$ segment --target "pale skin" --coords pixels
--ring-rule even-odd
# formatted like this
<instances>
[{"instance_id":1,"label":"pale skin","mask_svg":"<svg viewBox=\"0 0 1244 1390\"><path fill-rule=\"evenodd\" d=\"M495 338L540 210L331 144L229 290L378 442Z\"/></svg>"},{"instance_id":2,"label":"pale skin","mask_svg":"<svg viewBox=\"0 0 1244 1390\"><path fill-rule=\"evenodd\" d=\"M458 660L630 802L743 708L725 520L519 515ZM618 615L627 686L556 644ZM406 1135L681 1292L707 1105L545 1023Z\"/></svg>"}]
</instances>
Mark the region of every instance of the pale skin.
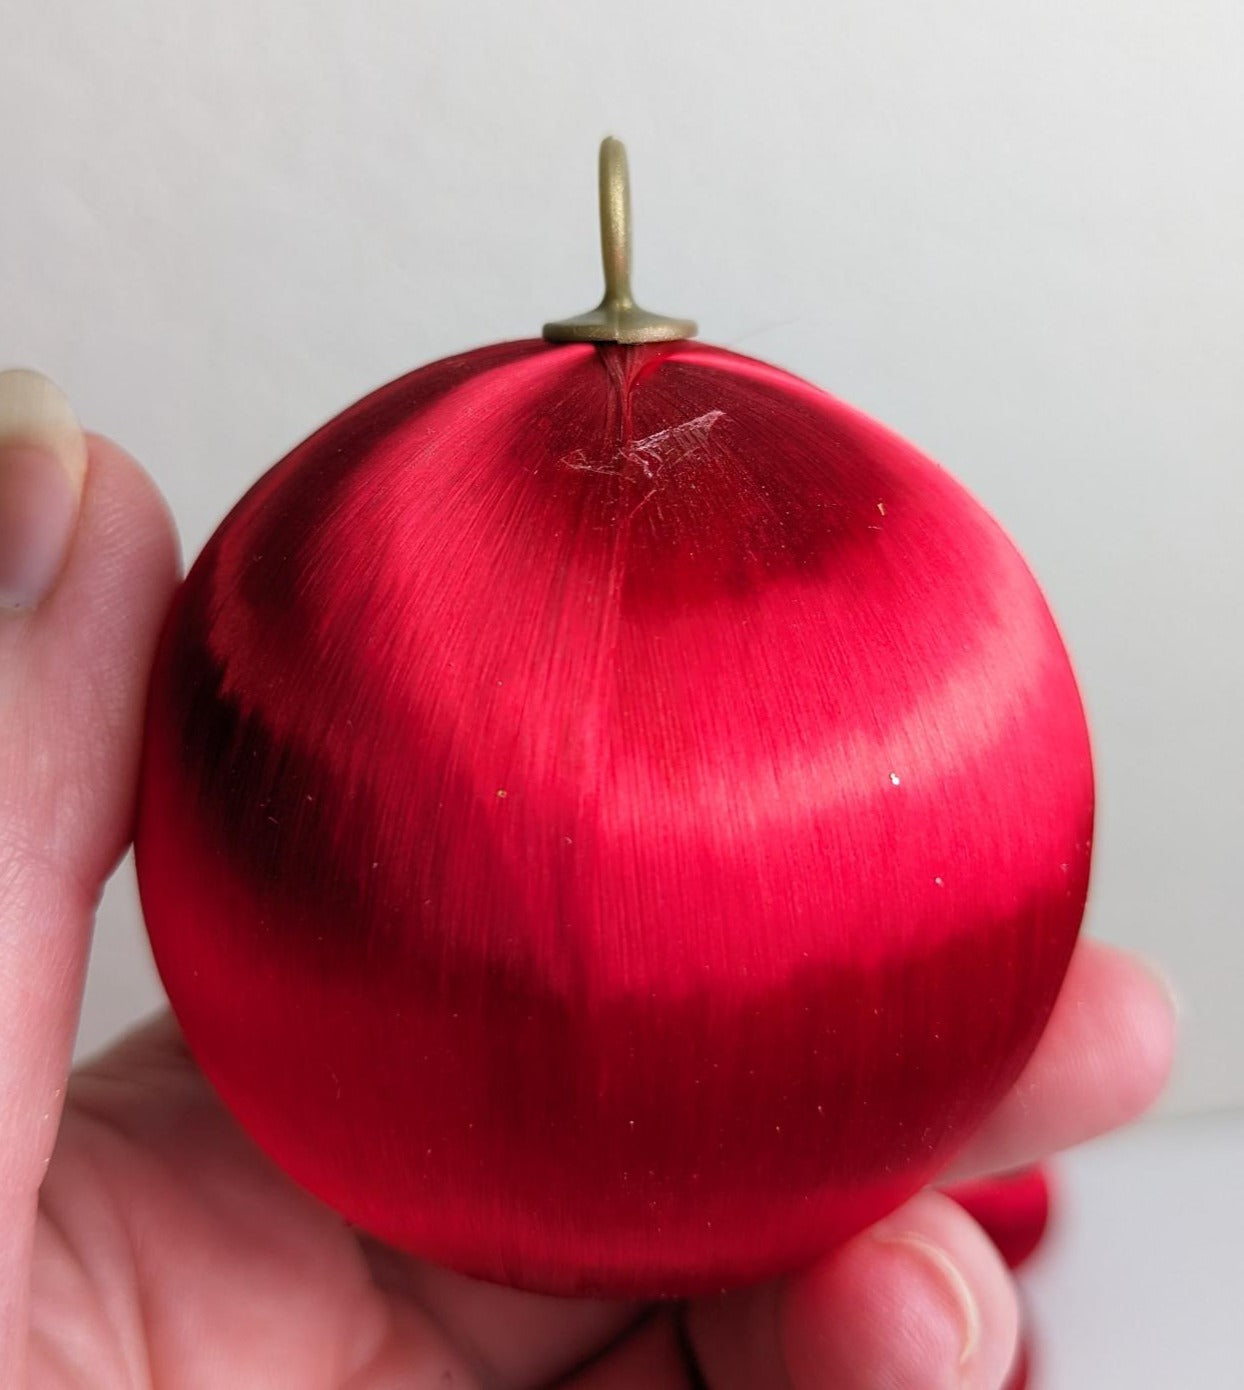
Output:
<instances>
[{"instance_id":1,"label":"pale skin","mask_svg":"<svg viewBox=\"0 0 1244 1390\"><path fill-rule=\"evenodd\" d=\"M154 1021L71 1075L70 1062L95 901L130 836L144 687L156 635L179 572L170 518L151 482L115 444L91 436L77 466L69 443L31 427L23 444L65 467L80 501L65 540L64 560L36 601L0 613L0 1386L44 1390L260 1390L503 1390L558 1385L574 1390L682 1390L692 1384L676 1318L711 1390L918 1390L947 1386L1000 1388L1015 1350L1019 1314L1014 1282L979 1227L948 1199L930 1190L806 1272L684 1309L562 1300L487 1286L371 1244L275 1170L238 1130L193 1065L168 1015ZM1087 942L1080 946L1051 1025L1019 1082L956 1162L955 1177L1005 1170L1089 1138L1137 1116L1158 1094L1169 1068L1175 1030L1168 994L1149 969L1125 953Z\"/></svg>"}]
</instances>

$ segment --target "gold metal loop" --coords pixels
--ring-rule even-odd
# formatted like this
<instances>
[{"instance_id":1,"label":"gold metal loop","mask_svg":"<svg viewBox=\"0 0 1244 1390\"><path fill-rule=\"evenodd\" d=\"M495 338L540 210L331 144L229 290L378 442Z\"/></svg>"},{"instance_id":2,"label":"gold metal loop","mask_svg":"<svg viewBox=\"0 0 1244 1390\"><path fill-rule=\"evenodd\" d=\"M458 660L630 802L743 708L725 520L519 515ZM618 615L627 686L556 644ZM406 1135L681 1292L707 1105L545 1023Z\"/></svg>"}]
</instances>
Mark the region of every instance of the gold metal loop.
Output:
<instances>
[{"instance_id":1,"label":"gold metal loop","mask_svg":"<svg viewBox=\"0 0 1244 1390\"><path fill-rule=\"evenodd\" d=\"M668 317L646 311L635 303L631 287L631 225L629 169L624 145L614 137L608 137L601 143L599 159L599 191L602 258L606 291L599 307L577 317L545 324L542 335L551 342L608 341L631 344L682 339L694 336L698 328L693 321Z\"/></svg>"}]
</instances>

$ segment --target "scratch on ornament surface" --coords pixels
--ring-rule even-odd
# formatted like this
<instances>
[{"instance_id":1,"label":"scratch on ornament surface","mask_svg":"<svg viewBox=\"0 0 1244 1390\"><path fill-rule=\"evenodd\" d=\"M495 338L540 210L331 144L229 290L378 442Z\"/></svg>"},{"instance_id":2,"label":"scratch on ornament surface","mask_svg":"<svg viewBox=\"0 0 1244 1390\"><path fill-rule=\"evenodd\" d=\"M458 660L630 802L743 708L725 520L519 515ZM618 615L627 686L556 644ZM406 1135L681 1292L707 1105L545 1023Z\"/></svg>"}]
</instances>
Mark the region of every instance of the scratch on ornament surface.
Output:
<instances>
[{"instance_id":1,"label":"scratch on ornament surface","mask_svg":"<svg viewBox=\"0 0 1244 1390\"><path fill-rule=\"evenodd\" d=\"M668 466L684 462L705 451L712 428L726 413L719 409L714 409L692 419L631 442L621 450L626 460L637 463L646 477L655 479L662 470Z\"/></svg>"},{"instance_id":2,"label":"scratch on ornament surface","mask_svg":"<svg viewBox=\"0 0 1244 1390\"><path fill-rule=\"evenodd\" d=\"M684 463L702 454L706 450L711 429L725 414L724 410L714 409L694 418L624 444L604 463L591 463L583 449L577 449L560 460L566 468L612 476L620 476L636 466L645 478L655 481L672 466Z\"/></svg>"}]
</instances>

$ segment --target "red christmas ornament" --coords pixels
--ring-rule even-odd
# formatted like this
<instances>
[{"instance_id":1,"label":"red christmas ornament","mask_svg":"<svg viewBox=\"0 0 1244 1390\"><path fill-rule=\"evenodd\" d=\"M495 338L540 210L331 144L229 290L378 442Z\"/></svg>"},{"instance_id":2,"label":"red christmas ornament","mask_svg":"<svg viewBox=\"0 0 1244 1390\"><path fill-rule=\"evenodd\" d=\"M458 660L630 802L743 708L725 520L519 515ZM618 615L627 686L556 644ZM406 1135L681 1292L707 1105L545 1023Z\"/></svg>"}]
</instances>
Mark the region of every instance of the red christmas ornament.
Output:
<instances>
[{"instance_id":1,"label":"red christmas ornament","mask_svg":"<svg viewBox=\"0 0 1244 1390\"><path fill-rule=\"evenodd\" d=\"M800 1265L892 1208L935 1175L1017 1075L1048 1017L1079 927L1088 882L1093 796L1090 749L1076 683L1056 627L1030 571L999 527L951 477L878 424L776 367L683 339L692 326L646 316L629 299L622 149L607 141L602 156L609 294L599 311L545 333L600 341L502 343L429 365L377 391L322 428L259 481L209 542L173 605L152 679L137 847L141 890L156 960L191 1049L233 1113L284 1170L359 1226L394 1245L479 1276L548 1291L621 1295L686 1294L748 1282Z\"/></svg>"}]
</instances>

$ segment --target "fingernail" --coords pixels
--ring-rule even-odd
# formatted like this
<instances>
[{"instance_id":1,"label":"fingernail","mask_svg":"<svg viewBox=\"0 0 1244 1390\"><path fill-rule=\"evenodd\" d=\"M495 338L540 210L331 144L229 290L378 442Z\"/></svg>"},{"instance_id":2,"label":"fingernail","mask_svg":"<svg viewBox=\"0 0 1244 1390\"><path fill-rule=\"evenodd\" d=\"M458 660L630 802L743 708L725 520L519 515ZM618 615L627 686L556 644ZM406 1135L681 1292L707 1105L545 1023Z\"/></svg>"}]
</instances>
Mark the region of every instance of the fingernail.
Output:
<instances>
[{"instance_id":1,"label":"fingernail","mask_svg":"<svg viewBox=\"0 0 1244 1390\"><path fill-rule=\"evenodd\" d=\"M0 608L27 610L36 607L54 586L65 560L76 524L87 461L87 443L67 398L51 380L30 370L0 371Z\"/></svg>"},{"instance_id":2,"label":"fingernail","mask_svg":"<svg viewBox=\"0 0 1244 1390\"><path fill-rule=\"evenodd\" d=\"M944 1249L920 1235L912 1233L877 1236L879 1243L902 1248L910 1252L927 1281L932 1284L939 1299L951 1307L959 1328L960 1349L958 1359L958 1369L969 1363L979 1344L981 1331L980 1312L970 1286L961 1271Z\"/></svg>"}]
</instances>

